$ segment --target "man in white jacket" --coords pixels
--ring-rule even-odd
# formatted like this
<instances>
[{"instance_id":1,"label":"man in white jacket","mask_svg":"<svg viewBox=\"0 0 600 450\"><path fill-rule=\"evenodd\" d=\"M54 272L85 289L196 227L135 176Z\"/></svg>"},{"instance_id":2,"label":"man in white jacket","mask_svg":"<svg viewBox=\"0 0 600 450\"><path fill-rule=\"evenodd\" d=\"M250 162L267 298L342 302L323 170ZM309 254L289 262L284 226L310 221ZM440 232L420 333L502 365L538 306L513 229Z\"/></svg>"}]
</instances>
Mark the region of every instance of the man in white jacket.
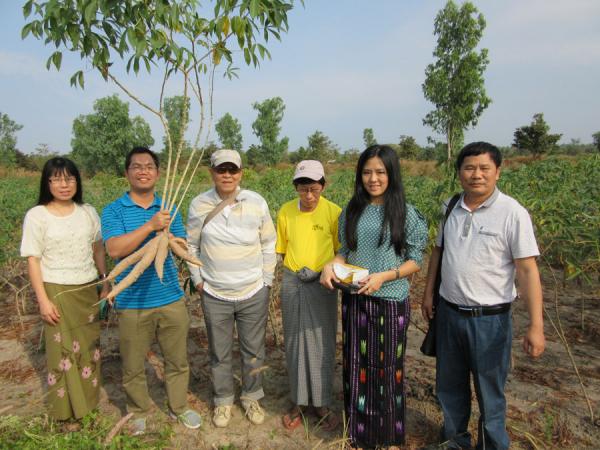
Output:
<instances>
[{"instance_id":1,"label":"man in white jacket","mask_svg":"<svg viewBox=\"0 0 600 450\"><path fill-rule=\"evenodd\" d=\"M210 171L214 187L193 199L188 213L187 237L191 253L198 257L204 265L200 268L190 266L192 280L201 296L201 301L209 339L214 399L213 423L218 427L224 427L228 425L234 400L234 382L232 368L232 353L234 325L237 329L242 359L242 384L241 403L249 420L255 424L262 424L265 414L258 402L263 396L261 368L264 364L265 354L265 331L268 313L269 289L273 282L276 261L275 250L276 234L266 201L256 192L240 189L239 185L242 177L242 164L239 152L232 150L219 150L212 154Z\"/></svg>"}]
</instances>

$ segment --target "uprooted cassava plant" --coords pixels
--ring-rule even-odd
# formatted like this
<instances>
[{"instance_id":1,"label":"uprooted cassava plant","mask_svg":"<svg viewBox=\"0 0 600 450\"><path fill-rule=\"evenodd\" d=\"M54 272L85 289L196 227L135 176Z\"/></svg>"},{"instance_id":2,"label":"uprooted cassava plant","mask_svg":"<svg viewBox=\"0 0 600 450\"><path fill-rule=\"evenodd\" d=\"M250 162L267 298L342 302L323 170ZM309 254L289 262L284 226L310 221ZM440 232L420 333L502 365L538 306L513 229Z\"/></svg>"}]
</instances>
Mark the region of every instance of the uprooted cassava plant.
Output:
<instances>
[{"instance_id":1,"label":"uprooted cassava plant","mask_svg":"<svg viewBox=\"0 0 600 450\"><path fill-rule=\"evenodd\" d=\"M161 210L172 211L175 216L202 159L204 150L199 151L202 132L205 126L205 98L200 79L204 76L207 87L209 119L206 129L205 147L208 140L212 123L212 99L215 70L222 61L227 63L223 75L231 78L237 74L232 66L234 53L228 45L232 41L237 43L246 64L257 66L260 58L270 57L268 49L256 39L280 38L280 34L288 29L288 13L293 7L294 0L215 0L214 7L203 8L198 0L180 0L133 2L64 2L28 0L23 7L25 17L34 16L33 20L25 24L22 31L23 38L31 35L57 47L46 63L49 69L53 64L59 71L62 59L62 49L77 53L88 67L96 69L106 81L112 81L128 96L142 107L156 116L163 125L168 156ZM169 251L193 264L201 263L187 253L187 246L184 240L170 237L168 228L161 231L141 248L118 263L108 277L111 282L128 267L135 264L130 273L114 286L109 298L113 298L133 283L154 262L158 277L162 278L163 266ZM117 60L127 61L125 72L138 74L141 66L149 72L152 66L164 68L158 110L135 95L115 77ZM180 126L171 131L163 110L165 87L174 77L183 82L183 99ZM188 89L192 90L199 107L199 128L183 173L179 174L178 169L186 130L189 122ZM84 86L84 70L79 70L71 78L71 85ZM174 161L172 132L179 137Z\"/></svg>"}]
</instances>

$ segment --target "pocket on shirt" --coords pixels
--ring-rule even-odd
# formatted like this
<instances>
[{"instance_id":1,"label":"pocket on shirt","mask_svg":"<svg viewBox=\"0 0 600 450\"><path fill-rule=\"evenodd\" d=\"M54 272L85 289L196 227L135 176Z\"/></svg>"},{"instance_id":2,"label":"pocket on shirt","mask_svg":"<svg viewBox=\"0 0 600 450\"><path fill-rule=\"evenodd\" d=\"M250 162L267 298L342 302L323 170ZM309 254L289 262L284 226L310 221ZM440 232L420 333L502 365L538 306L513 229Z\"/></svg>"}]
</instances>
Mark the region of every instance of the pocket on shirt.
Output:
<instances>
[{"instance_id":1,"label":"pocket on shirt","mask_svg":"<svg viewBox=\"0 0 600 450\"><path fill-rule=\"evenodd\" d=\"M506 250L504 240L500 232L491 228L485 227L481 227L475 231L476 234L475 239L477 240L474 249L474 257L476 262L486 267L496 266Z\"/></svg>"}]
</instances>

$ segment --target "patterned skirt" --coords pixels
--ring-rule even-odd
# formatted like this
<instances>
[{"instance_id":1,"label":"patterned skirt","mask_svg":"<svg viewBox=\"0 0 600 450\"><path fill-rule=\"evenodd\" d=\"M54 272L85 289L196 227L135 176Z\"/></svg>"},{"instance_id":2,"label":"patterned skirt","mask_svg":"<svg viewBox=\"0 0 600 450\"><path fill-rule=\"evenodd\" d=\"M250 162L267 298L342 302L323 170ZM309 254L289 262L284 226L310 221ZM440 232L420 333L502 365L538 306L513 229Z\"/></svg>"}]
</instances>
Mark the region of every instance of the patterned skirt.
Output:
<instances>
[{"instance_id":1,"label":"patterned skirt","mask_svg":"<svg viewBox=\"0 0 600 450\"><path fill-rule=\"evenodd\" d=\"M281 302L287 369L289 378L291 401L297 405L329 406L333 399L333 383L336 360L337 304L337 291L326 290L317 280L310 282L301 282L294 272L284 268L281 292Z\"/></svg>"},{"instance_id":2,"label":"patterned skirt","mask_svg":"<svg viewBox=\"0 0 600 450\"><path fill-rule=\"evenodd\" d=\"M368 447L387 446L404 444L405 436L405 389L403 372L407 330L410 312L408 298L401 301L391 300L363 295L344 293L342 300L344 402L348 436L353 446Z\"/></svg>"},{"instance_id":3,"label":"patterned skirt","mask_svg":"<svg viewBox=\"0 0 600 450\"><path fill-rule=\"evenodd\" d=\"M44 324L44 329L48 370L47 380L48 388L47 398L50 416L59 420L74 418L78 419L84 416L97 406L99 397L101 371L100 366L101 355L99 345L100 330L98 305L93 306L98 300L96 285L55 297L60 292L78 287L44 282L45 289L50 299L58 308L61 317L57 325Z\"/></svg>"}]
</instances>

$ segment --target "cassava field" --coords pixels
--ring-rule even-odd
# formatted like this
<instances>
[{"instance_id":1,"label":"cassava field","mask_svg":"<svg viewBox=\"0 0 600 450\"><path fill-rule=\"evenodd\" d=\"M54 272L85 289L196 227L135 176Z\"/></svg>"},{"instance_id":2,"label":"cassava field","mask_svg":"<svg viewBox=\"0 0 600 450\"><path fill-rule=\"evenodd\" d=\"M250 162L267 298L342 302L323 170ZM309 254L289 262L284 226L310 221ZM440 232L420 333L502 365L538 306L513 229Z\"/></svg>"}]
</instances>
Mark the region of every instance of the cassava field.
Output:
<instances>
[{"instance_id":1,"label":"cassava field","mask_svg":"<svg viewBox=\"0 0 600 450\"><path fill-rule=\"evenodd\" d=\"M185 289L192 320L188 348L192 372L188 402L206 418L199 432L188 430L167 419L165 394L162 387L163 359L157 346L148 354L147 373L151 394L156 404L148 434L142 437L127 436L127 426L113 437L109 434L124 413L125 401L121 386L116 317L112 314L102 328L103 391L99 410L82 420L81 431L67 431L65 424L52 423L44 413L45 375L44 350L40 343L41 321L27 277L25 262L18 257L22 218L37 198L38 173L0 171L0 205L3 211L0 230L0 448L54 448L58 449L135 448L212 448L216 449L343 448L344 429L326 432L308 416L303 427L289 433L281 425L280 417L289 407L277 284L272 291L271 313L267 331L268 361L264 368L267 420L259 427L250 425L237 404L229 428L217 429L210 422L210 387L206 331L196 295ZM600 155L573 157L554 157L541 160L519 159L507 161L498 186L519 200L531 213L542 255L539 259L544 286L547 351L535 362L523 354L519 343L528 321L523 302L517 302L513 312L515 326L512 369L507 388L508 406L508 428L514 448L531 449L570 448L600 448L600 220ZM422 356L418 350L425 326L419 305L424 283L424 273L414 276L411 295L412 314L406 368L408 419L406 448L436 447L441 419L434 397L434 360ZM439 218L439 203L458 189L456 181L430 162L402 162L408 201L416 205L428 221L432 238ZM246 169L242 186L260 192L270 205L273 216L280 206L295 195L291 184L292 168L284 166L258 171ZM100 174L84 181L84 199L100 210L127 189L125 179ZM346 203L353 188L353 167L328 166L328 184L325 196L341 205ZM341 349L339 339L335 409L342 411L341 372ZM190 191L198 193L210 186L207 172L201 172ZM186 283L187 269L181 264L181 282ZM181 207L185 217L190 197ZM475 433L476 420L470 425Z\"/></svg>"}]
</instances>

